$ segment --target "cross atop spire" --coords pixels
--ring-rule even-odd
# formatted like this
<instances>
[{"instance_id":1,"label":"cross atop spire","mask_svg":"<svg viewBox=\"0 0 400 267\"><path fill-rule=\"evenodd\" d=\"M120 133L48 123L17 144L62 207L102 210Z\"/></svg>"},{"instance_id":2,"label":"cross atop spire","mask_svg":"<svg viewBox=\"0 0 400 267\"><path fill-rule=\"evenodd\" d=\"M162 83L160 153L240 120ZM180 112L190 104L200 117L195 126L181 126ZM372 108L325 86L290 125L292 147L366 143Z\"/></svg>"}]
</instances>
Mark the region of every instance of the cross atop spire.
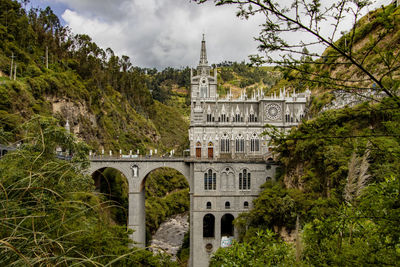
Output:
<instances>
[{"instance_id":1,"label":"cross atop spire","mask_svg":"<svg viewBox=\"0 0 400 267\"><path fill-rule=\"evenodd\" d=\"M201 45L201 50L199 66L208 66L207 56L206 53L206 49L205 34L203 34L203 37Z\"/></svg>"}]
</instances>

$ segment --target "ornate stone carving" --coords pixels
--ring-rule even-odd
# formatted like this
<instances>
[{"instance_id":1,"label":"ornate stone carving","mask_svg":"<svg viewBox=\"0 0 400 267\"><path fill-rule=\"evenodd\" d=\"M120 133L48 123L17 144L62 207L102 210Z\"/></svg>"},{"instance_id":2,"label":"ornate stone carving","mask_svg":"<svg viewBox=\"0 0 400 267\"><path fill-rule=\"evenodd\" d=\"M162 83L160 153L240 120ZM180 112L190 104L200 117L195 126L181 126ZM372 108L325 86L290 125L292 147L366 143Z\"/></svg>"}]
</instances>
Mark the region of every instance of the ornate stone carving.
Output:
<instances>
[{"instance_id":1,"label":"ornate stone carving","mask_svg":"<svg viewBox=\"0 0 400 267\"><path fill-rule=\"evenodd\" d=\"M265 114L267 119L274 121L281 119L282 115L281 105L280 105L276 103L272 103L267 105L266 104L265 110Z\"/></svg>"}]
</instances>

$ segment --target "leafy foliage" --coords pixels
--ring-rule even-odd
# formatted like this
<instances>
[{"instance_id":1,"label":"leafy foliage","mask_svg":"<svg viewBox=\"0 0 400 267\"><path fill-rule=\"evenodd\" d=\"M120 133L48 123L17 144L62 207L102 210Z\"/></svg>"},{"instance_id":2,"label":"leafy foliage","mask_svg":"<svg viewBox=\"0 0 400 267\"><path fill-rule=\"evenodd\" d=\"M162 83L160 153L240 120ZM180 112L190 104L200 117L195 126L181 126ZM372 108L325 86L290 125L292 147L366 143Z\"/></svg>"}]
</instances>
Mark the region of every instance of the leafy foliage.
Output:
<instances>
[{"instance_id":1,"label":"leafy foliage","mask_svg":"<svg viewBox=\"0 0 400 267\"><path fill-rule=\"evenodd\" d=\"M157 122L166 116L159 110L167 109L177 123L183 127L188 127L187 114L187 106L182 109L169 109L166 104L174 106L175 103L165 103L174 94L173 89L176 85L183 88L180 98L187 99L188 76L189 69L178 70L169 68L161 72L134 67L128 56L118 56L109 48L104 50L96 45L89 36L71 33L68 28L61 25L57 17L50 8L25 11L17 1L9 0L1 0L0 5L0 36L0 70L7 75L13 74L10 69L11 61L17 65L16 82L5 79L0 84L1 95L0 100L3 112L0 116L0 125L5 131L10 132L11 142L17 140L19 133L15 125L30 119L33 114L53 115L64 123L68 119L74 132L81 138L90 144L98 154L103 149L118 151L123 148L125 154L130 150L139 150L143 155L151 148L157 148L161 153L173 149L180 151L186 148L187 131L177 133L170 131L166 125ZM153 96L162 89L167 96L162 100L164 104L154 101ZM180 142L171 142L171 138Z\"/></svg>"},{"instance_id":2,"label":"leafy foliage","mask_svg":"<svg viewBox=\"0 0 400 267\"><path fill-rule=\"evenodd\" d=\"M239 243L234 241L231 247L227 248L219 248L215 254L211 257L210 266L278 266L293 266L295 262L293 248L279 239L277 239L275 234L269 230L257 232L248 242Z\"/></svg>"},{"instance_id":3,"label":"leafy foliage","mask_svg":"<svg viewBox=\"0 0 400 267\"><path fill-rule=\"evenodd\" d=\"M106 205L93 191L93 182L91 177L82 174L84 169L87 165L86 155L88 150L87 146L79 142L63 128L57 126L57 122L53 118L43 117L36 117L22 126L26 133L26 137L20 149L9 153L0 160L0 255L1 265L13 266L30 265L53 265L70 266L74 264L99 266L117 264L121 266L141 265L150 266L172 266L166 258L154 257L150 252L127 248L130 241L126 227L111 225L99 210L102 205ZM71 161L62 160L55 157L54 151L59 144L75 155Z\"/></svg>"}]
</instances>

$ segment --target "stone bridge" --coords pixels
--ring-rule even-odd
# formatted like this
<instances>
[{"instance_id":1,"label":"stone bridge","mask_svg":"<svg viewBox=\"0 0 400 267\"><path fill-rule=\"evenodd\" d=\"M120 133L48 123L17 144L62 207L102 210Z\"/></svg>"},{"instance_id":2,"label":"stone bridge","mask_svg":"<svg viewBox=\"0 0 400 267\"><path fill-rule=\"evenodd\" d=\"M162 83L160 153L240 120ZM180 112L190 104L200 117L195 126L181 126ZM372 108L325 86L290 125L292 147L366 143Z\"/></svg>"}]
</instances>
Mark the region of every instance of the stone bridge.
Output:
<instances>
[{"instance_id":1,"label":"stone bridge","mask_svg":"<svg viewBox=\"0 0 400 267\"><path fill-rule=\"evenodd\" d=\"M92 157L90 160L90 166L88 170L88 174L93 175L96 171L108 168L112 168L121 172L127 178L129 189L129 200L128 223L128 228L133 229L134 233L131 237L140 247L144 247L146 238L145 235L145 194L144 187L146 178L149 173L159 168L171 168L177 170L187 179L190 189L193 187L190 177L190 162L185 160L184 158L122 158Z\"/></svg>"}]
</instances>

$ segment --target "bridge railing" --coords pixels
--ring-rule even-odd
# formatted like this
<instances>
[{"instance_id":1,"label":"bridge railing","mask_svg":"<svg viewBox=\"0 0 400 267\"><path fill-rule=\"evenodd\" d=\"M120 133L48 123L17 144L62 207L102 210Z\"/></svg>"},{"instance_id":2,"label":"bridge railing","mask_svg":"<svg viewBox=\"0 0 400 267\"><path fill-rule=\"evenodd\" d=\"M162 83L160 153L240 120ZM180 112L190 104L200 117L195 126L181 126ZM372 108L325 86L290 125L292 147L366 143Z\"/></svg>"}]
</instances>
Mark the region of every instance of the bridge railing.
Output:
<instances>
[{"instance_id":1,"label":"bridge railing","mask_svg":"<svg viewBox=\"0 0 400 267\"><path fill-rule=\"evenodd\" d=\"M187 157L179 156L180 157L174 156L169 156L149 155L99 155L91 154L93 155L89 155L89 159L112 159L117 160L122 159L120 160L127 159L134 159L132 160L138 159L142 160L147 159L178 159L189 158L191 157Z\"/></svg>"}]
</instances>

